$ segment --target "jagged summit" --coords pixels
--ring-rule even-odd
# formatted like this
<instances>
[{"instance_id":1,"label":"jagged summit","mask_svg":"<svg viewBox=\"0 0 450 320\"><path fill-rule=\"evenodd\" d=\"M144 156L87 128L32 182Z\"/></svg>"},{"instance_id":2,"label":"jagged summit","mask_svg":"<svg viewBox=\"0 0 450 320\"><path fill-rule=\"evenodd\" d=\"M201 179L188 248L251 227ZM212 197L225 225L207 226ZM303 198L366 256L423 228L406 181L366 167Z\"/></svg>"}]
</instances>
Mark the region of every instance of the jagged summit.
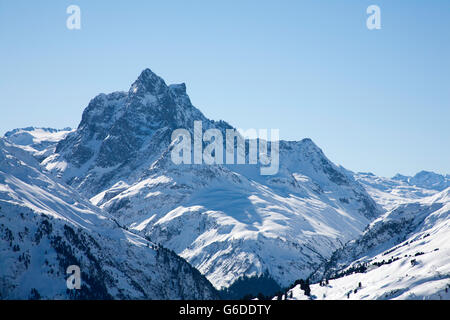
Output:
<instances>
[{"instance_id":1,"label":"jagged summit","mask_svg":"<svg viewBox=\"0 0 450 320\"><path fill-rule=\"evenodd\" d=\"M149 134L149 129L159 128L163 126L175 127L184 125L191 120L203 120L205 119L199 110L194 107L186 93L186 86L184 83L167 85L164 80L149 69L145 69L133 83L128 92L123 92L119 91L108 94L102 93L93 98L83 113L82 119L78 128L82 130L89 130L91 135L99 132L98 138L105 138L110 133L109 130L113 130L119 127L128 126L139 134L145 135Z\"/></svg>"},{"instance_id":2,"label":"jagged summit","mask_svg":"<svg viewBox=\"0 0 450 320\"><path fill-rule=\"evenodd\" d=\"M57 144L55 154L44 161L46 167L74 186L82 185L89 196L93 196L105 188L112 186L121 179L122 170L114 170L115 167L127 168L132 172L141 172L151 166L171 143L171 134L175 129L186 128L192 132L195 120L202 121L205 129L214 127L224 129L232 127L224 122L215 122L206 118L199 109L193 106L187 94L185 84L174 84L167 86L164 80L147 68L141 73L128 92L115 92L108 94L101 94L92 99L83 113L82 118L77 130L71 133Z\"/></svg>"},{"instance_id":3,"label":"jagged summit","mask_svg":"<svg viewBox=\"0 0 450 320\"><path fill-rule=\"evenodd\" d=\"M130 95L141 95L150 94L156 96L164 93L168 88L164 80L148 68L143 70L137 79L132 85L129 91Z\"/></svg>"}]
</instances>

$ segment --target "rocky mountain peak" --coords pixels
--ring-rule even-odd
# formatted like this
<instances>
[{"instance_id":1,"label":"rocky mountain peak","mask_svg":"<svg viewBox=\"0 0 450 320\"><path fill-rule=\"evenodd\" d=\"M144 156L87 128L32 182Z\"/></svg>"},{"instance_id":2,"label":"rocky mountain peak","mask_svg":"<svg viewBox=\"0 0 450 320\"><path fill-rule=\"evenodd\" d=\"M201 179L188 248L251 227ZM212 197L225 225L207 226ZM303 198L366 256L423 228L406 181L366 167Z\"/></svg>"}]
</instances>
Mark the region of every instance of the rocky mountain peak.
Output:
<instances>
[{"instance_id":1,"label":"rocky mountain peak","mask_svg":"<svg viewBox=\"0 0 450 320\"><path fill-rule=\"evenodd\" d=\"M129 92L132 95L136 95L140 96L148 94L155 96L161 95L167 91L168 87L163 79L157 75L151 70L148 68L141 73L136 81L132 85Z\"/></svg>"}]
</instances>

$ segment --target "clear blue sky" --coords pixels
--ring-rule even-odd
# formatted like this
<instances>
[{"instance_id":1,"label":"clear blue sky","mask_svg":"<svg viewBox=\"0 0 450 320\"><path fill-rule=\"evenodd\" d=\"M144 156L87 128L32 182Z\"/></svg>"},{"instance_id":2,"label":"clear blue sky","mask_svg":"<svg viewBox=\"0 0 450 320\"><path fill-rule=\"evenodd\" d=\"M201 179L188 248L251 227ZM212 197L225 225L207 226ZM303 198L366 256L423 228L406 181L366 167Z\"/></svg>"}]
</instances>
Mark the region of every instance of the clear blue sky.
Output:
<instances>
[{"instance_id":1,"label":"clear blue sky","mask_svg":"<svg viewBox=\"0 0 450 320\"><path fill-rule=\"evenodd\" d=\"M370 171L383 176L391 176L396 173L411 174L423 169L450 174L450 0L393 0L264 1L260 0L122 1L62 0L42 1L0 0L0 135L13 128L27 126L76 127L89 100L99 93L126 90L144 68L149 67L169 83L185 82L192 102L212 119L222 119L239 128L279 128L282 138L292 140L311 137L331 160L355 171ZM81 7L82 30L72 32L66 28L66 9L72 3ZM373 3L381 7L382 30L370 31L366 28L366 8Z\"/></svg>"}]
</instances>

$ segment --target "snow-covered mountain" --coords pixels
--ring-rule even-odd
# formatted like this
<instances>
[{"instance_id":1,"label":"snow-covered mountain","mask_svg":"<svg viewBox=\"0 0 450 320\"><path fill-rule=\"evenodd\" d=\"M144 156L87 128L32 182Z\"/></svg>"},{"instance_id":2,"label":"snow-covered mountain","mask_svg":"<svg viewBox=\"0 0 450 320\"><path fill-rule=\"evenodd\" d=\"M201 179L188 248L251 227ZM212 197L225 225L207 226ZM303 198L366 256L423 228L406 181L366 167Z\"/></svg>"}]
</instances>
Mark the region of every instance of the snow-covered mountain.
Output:
<instances>
[{"instance_id":1,"label":"snow-covered mountain","mask_svg":"<svg viewBox=\"0 0 450 320\"><path fill-rule=\"evenodd\" d=\"M164 81L150 70L146 68L133 84L128 92L115 92L107 95L101 94L92 99L83 113L78 129L71 133L64 139L58 143L55 154L44 160L43 165L49 170L57 174L88 197L92 197L103 191L107 190L120 181L130 184L139 179L144 171L166 151L171 141L171 133L178 128L193 128L193 120L199 120L203 122L203 128L207 129L213 127L224 129L231 127L224 122L216 122L206 119L202 113L192 105L186 93L186 88L184 84L180 84L167 86Z\"/></svg>"},{"instance_id":2,"label":"snow-covered mountain","mask_svg":"<svg viewBox=\"0 0 450 320\"><path fill-rule=\"evenodd\" d=\"M215 298L218 294L204 276L217 288L227 287L238 297L243 287L253 294L267 283L272 287L287 287L300 278L324 282L311 285L313 299L368 299L449 298L449 201L449 176L423 171L412 177L398 175L392 178L381 178L369 173L354 173L332 163L310 138L299 141L279 141L279 172L269 177L260 174L261 165L239 165L173 164L170 154L176 144L170 140L173 130L184 128L194 137L194 121L201 121L203 130L216 129L223 133L233 127L226 122L207 119L190 101L184 84L169 85L147 68L130 87L129 91L98 95L87 105L77 130L57 130L32 128L18 129L6 134L5 141L0 141L0 234L5 241L1 248L2 280L0 297L74 297L65 291L64 264L75 261L89 271L82 297L145 298ZM295 299L307 298L298 285L284 296Z\"/></svg>"},{"instance_id":3,"label":"snow-covered mountain","mask_svg":"<svg viewBox=\"0 0 450 320\"><path fill-rule=\"evenodd\" d=\"M196 270L170 250L158 247L149 241L122 228L106 213L91 204L75 191L43 172L38 162L28 153L0 138L0 299L197 299L217 299L218 294L209 282ZM78 265L81 270L81 290L68 290L66 284L66 269L71 265Z\"/></svg>"},{"instance_id":4,"label":"snow-covered mountain","mask_svg":"<svg viewBox=\"0 0 450 320\"><path fill-rule=\"evenodd\" d=\"M379 215L380 209L363 188L346 170L333 164L309 138L296 142L280 141L280 170L275 176L260 176L258 165L175 165L170 159L171 135L174 129L184 128L193 133L194 121L201 121L204 129L215 128L223 131L232 127L225 122L209 120L191 104L184 84L169 85L147 68L135 81L128 92L118 92L96 96L84 111L80 125L57 144L55 152L41 162L46 169L62 179L131 230L173 250L201 271L217 288L229 286L240 277L267 274L283 286L308 275L345 243L361 234L368 223Z\"/></svg>"},{"instance_id":5,"label":"snow-covered mountain","mask_svg":"<svg viewBox=\"0 0 450 320\"><path fill-rule=\"evenodd\" d=\"M322 265L308 277L311 294L305 296L305 285L296 285L280 296L284 299L450 299L450 247L447 240L450 236L449 219L450 200L449 195L450 187L439 193L436 181L442 181L443 175L421 172L415 176L431 182L427 184L413 183L411 178L398 175L391 179L379 177L371 173L352 173L356 179L386 212L370 224L361 236L349 242L333 254L331 259ZM437 179L427 179L423 176L438 177Z\"/></svg>"},{"instance_id":6,"label":"snow-covered mountain","mask_svg":"<svg viewBox=\"0 0 450 320\"><path fill-rule=\"evenodd\" d=\"M359 182L367 191L372 198L381 206L386 210L390 210L401 203L406 203L436 194L438 191L432 188L421 187L409 184L407 180L402 180L395 178L387 178L379 177L371 173L356 173L354 176L355 180Z\"/></svg>"},{"instance_id":7,"label":"snow-covered mountain","mask_svg":"<svg viewBox=\"0 0 450 320\"><path fill-rule=\"evenodd\" d=\"M450 299L450 224L449 216L450 212L450 187L443 191L417 200L404 201L372 222L360 237L347 243L344 248L337 250L330 260L310 276L310 281L315 284L311 285L311 297L306 296L304 290L297 286L287 292L284 298L303 299Z\"/></svg>"},{"instance_id":8,"label":"snow-covered mountain","mask_svg":"<svg viewBox=\"0 0 450 320\"><path fill-rule=\"evenodd\" d=\"M426 189L441 191L449 187L450 187L450 175L443 175L428 171L422 171L411 177L398 174L391 179L401 181L409 185L418 187Z\"/></svg>"},{"instance_id":9,"label":"snow-covered mountain","mask_svg":"<svg viewBox=\"0 0 450 320\"><path fill-rule=\"evenodd\" d=\"M18 147L23 149L33 154L40 161L44 159L55 152L56 145L61 140L65 138L68 133L73 130L70 128L59 129L45 128L28 127L10 131L5 134L4 138Z\"/></svg>"}]
</instances>

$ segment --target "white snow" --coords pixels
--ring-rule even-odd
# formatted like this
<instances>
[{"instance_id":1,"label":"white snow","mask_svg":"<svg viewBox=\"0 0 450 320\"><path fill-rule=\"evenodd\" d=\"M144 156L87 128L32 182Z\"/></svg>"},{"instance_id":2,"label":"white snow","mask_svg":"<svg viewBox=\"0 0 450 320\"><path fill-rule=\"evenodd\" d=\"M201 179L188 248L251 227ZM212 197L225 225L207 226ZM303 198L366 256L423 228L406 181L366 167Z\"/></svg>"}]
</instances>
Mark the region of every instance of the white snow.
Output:
<instances>
[{"instance_id":1,"label":"white snow","mask_svg":"<svg viewBox=\"0 0 450 320\"><path fill-rule=\"evenodd\" d=\"M366 252L364 256L350 263L346 269L366 263L369 269L363 273L355 273L331 280L325 285L315 284L311 285L311 299L318 299L413 299L450 299L450 201L448 188L442 192L422 199L400 204L395 208L370 224L369 230L374 229L393 221L401 221L410 219L417 220L416 229L408 234L407 238L399 243L393 242L387 242L384 250L374 248ZM298 286L287 293L287 299L309 299ZM381 264L389 260L394 262ZM379 266L373 264L378 262Z\"/></svg>"},{"instance_id":2,"label":"white snow","mask_svg":"<svg viewBox=\"0 0 450 320\"><path fill-rule=\"evenodd\" d=\"M86 286L86 290L82 290L88 299L210 299L215 297L216 293L206 279L199 277L187 263L171 253L155 249L155 245L142 237L120 228L106 213L91 204L71 188L62 184L52 177L43 172L35 160L21 149L0 138L0 299L29 299L33 291L38 293L41 299L73 299L76 291L66 290L66 268L71 264L75 263L80 266L82 275L82 285Z\"/></svg>"}]
</instances>

